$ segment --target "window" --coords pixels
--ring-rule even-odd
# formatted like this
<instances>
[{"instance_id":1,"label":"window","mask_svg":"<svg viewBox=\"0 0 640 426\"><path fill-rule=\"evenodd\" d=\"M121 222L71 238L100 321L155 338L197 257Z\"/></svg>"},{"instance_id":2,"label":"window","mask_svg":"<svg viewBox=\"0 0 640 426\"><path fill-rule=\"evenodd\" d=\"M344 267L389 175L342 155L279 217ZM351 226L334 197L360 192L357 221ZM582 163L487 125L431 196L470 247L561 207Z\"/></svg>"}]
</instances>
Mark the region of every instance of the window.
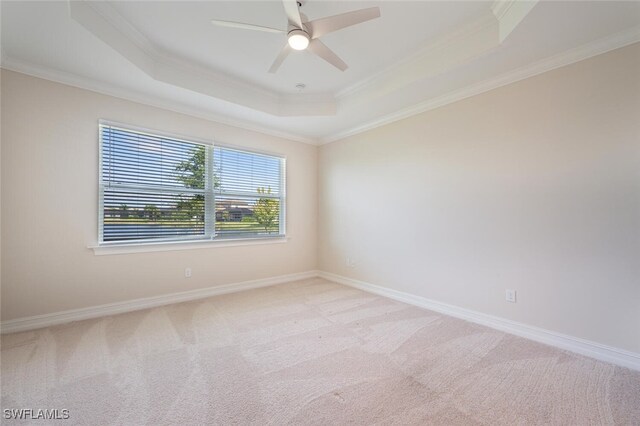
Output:
<instances>
[{"instance_id":1,"label":"window","mask_svg":"<svg viewBox=\"0 0 640 426\"><path fill-rule=\"evenodd\" d=\"M146 242L207 240L229 238L250 238L284 236L285 188L285 159L280 157L161 135L105 123L100 123L100 199L99 240L101 244Z\"/></svg>"}]
</instances>

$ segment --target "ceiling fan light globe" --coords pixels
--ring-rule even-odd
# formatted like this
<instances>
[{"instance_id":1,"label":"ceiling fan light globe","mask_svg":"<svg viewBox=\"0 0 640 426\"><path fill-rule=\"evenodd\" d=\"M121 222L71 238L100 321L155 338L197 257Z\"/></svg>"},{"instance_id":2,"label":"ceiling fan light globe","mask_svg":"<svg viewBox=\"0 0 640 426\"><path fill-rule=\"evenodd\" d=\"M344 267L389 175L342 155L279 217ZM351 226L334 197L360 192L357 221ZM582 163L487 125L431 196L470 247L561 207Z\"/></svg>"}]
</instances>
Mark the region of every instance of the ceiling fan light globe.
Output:
<instances>
[{"instance_id":1,"label":"ceiling fan light globe","mask_svg":"<svg viewBox=\"0 0 640 426\"><path fill-rule=\"evenodd\" d=\"M288 35L288 43L291 48L295 50L304 50L308 47L309 43L309 37L307 33L301 30L292 30Z\"/></svg>"}]
</instances>

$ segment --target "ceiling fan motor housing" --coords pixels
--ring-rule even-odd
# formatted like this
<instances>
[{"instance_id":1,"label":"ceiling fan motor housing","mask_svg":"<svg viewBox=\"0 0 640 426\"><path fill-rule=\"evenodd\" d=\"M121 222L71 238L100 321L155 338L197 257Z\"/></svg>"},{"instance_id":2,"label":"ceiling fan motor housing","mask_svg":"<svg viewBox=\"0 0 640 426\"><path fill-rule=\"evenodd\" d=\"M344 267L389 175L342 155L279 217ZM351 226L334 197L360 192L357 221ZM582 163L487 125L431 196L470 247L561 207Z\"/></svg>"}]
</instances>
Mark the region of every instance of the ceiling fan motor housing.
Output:
<instances>
[{"instance_id":1,"label":"ceiling fan motor housing","mask_svg":"<svg viewBox=\"0 0 640 426\"><path fill-rule=\"evenodd\" d=\"M269 69L269 73L275 73L287 56L294 50L301 51L307 49L341 71L345 71L349 66L318 38L322 36L344 28L381 17L379 7L370 7L310 21L300 9L306 0L282 0L287 21L287 41ZM285 33L285 31L275 28L239 22L216 20L211 21L216 25L226 27L246 29L272 33Z\"/></svg>"},{"instance_id":2,"label":"ceiling fan motor housing","mask_svg":"<svg viewBox=\"0 0 640 426\"><path fill-rule=\"evenodd\" d=\"M288 33L288 42L291 48L295 50L303 50L307 48L309 44L310 38L307 32L301 29L295 28Z\"/></svg>"}]
</instances>

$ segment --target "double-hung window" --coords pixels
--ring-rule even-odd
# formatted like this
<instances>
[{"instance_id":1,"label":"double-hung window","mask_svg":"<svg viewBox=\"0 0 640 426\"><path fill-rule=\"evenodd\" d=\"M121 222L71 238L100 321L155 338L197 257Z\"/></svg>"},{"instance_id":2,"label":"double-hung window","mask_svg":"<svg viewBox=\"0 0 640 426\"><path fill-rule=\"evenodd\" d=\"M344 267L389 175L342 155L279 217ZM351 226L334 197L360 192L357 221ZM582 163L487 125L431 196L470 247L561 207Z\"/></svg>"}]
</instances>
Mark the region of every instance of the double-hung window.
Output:
<instances>
[{"instance_id":1,"label":"double-hung window","mask_svg":"<svg viewBox=\"0 0 640 426\"><path fill-rule=\"evenodd\" d=\"M128 243L206 240L229 238L252 238L285 236L285 161L282 157L161 134L109 123L100 122L100 171L99 242L104 245Z\"/></svg>"}]
</instances>

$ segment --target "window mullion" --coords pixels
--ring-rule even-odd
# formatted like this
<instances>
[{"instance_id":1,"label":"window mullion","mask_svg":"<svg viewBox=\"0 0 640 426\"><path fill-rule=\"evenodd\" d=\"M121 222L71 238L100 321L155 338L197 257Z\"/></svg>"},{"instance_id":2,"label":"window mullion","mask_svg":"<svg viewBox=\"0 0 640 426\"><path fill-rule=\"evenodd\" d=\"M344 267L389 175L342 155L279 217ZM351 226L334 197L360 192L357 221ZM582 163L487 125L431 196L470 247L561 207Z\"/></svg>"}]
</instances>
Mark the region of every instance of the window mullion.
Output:
<instances>
[{"instance_id":1,"label":"window mullion","mask_svg":"<svg viewBox=\"0 0 640 426\"><path fill-rule=\"evenodd\" d=\"M285 234L286 226L285 218L286 216L286 160L281 158L280 163L279 178L280 182L279 207L279 234L283 235Z\"/></svg>"},{"instance_id":2,"label":"window mullion","mask_svg":"<svg viewBox=\"0 0 640 426\"><path fill-rule=\"evenodd\" d=\"M215 234L215 206L214 187L215 179L213 155L213 146L207 146L205 152L205 236L208 238L214 238Z\"/></svg>"}]
</instances>

